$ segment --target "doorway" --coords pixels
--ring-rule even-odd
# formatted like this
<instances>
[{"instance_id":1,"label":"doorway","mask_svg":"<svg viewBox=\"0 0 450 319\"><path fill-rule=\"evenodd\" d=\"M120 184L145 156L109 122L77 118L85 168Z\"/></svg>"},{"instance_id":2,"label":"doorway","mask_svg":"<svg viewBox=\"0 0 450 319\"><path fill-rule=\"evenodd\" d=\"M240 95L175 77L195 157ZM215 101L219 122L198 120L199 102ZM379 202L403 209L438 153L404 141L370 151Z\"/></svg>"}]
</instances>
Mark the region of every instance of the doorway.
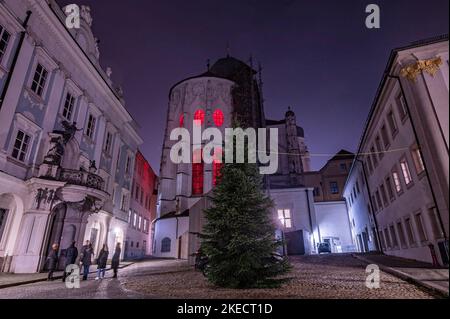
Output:
<instances>
[{"instance_id":1,"label":"doorway","mask_svg":"<svg viewBox=\"0 0 450 319\"><path fill-rule=\"evenodd\" d=\"M45 252L45 262L52 249L53 244L59 244L59 252L61 249L61 241L67 209L66 205L62 204L54 208L51 215L49 234ZM42 269L47 270L49 269L46 261ZM58 271L60 268L60 262L57 267Z\"/></svg>"}]
</instances>

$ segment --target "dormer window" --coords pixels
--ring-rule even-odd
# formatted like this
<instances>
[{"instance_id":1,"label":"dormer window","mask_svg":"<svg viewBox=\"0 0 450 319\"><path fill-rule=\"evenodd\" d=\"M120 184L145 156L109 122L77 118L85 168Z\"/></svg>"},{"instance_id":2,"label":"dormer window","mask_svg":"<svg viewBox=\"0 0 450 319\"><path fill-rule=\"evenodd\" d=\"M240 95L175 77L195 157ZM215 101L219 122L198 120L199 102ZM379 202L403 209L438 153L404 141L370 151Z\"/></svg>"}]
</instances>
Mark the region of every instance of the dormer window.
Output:
<instances>
[{"instance_id":1,"label":"dormer window","mask_svg":"<svg viewBox=\"0 0 450 319\"><path fill-rule=\"evenodd\" d=\"M31 90L39 96L41 97L46 83L48 73L46 69L40 64L38 63L36 67L36 68L31 86Z\"/></svg>"}]
</instances>

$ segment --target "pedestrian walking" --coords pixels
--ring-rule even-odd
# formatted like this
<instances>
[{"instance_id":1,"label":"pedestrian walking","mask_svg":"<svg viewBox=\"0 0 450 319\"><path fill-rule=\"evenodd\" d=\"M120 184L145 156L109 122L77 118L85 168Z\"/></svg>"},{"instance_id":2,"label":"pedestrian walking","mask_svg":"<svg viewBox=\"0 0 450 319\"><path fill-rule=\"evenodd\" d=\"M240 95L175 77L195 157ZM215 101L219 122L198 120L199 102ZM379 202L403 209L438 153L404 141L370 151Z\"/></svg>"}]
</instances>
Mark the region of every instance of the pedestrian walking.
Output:
<instances>
[{"instance_id":1,"label":"pedestrian walking","mask_svg":"<svg viewBox=\"0 0 450 319\"><path fill-rule=\"evenodd\" d=\"M95 279L95 280L102 279L105 277L105 271L108 257L109 253L108 246L105 244L104 244L101 250L97 259L97 275Z\"/></svg>"},{"instance_id":2,"label":"pedestrian walking","mask_svg":"<svg viewBox=\"0 0 450 319\"><path fill-rule=\"evenodd\" d=\"M118 269L120 261L121 248L121 244L117 242L114 254L112 258L111 268L113 269L114 273L113 278L117 278Z\"/></svg>"},{"instance_id":3,"label":"pedestrian walking","mask_svg":"<svg viewBox=\"0 0 450 319\"><path fill-rule=\"evenodd\" d=\"M62 281L65 282L66 277L70 274L66 271L68 266L76 263L76 260L78 256L78 250L76 246L76 242L74 240L66 250L65 257L65 262L63 276Z\"/></svg>"},{"instance_id":4,"label":"pedestrian walking","mask_svg":"<svg viewBox=\"0 0 450 319\"><path fill-rule=\"evenodd\" d=\"M58 257L58 253L59 245L55 243L52 246L52 248L47 258L47 266L49 271L48 274L48 279L46 279L50 281L54 280L53 275L54 271L56 270L59 258Z\"/></svg>"},{"instance_id":5,"label":"pedestrian walking","mask_svg":"<svg viewBox=\"0 0 450 319\"><path fill-rule=\"evenodd\" d=\"M85 244L82 248L80 259L81 265L82 263L83 273L83 280L87 280L89 272L90 265L92 264L92 258L93 254L94 254L92 245L88 239Z\"/></svg>"}]
</instances>

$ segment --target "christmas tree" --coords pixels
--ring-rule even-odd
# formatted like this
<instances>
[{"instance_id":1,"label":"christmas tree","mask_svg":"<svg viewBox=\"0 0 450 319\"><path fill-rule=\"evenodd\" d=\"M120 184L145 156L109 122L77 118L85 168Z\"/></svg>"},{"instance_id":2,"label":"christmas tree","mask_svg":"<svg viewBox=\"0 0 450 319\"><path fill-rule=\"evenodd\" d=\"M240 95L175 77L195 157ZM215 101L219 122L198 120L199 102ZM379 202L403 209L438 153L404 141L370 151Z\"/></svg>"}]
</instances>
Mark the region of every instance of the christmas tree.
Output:
<instances>
[{"instance_id":1,"label":"christmas tree","mask_svg":"<svg viewBox=\"0 0 450 319\"><path fill-rule=\"evenodd\" d=\"M284 281L276 277L288 271L289 264L286 258L278 256L276 252L282 243L275 236L275 228L271 212L273 205L272 200L265 195L262 186L262 180L256 163L226 163L222 166L219 183L213 191L211 208L205 210L206 223L203 229L201 252L208 257L208 264L206 275L210 282L220 287L239 288L271 287L278 286Z\"/></svg>"}]
</instances>

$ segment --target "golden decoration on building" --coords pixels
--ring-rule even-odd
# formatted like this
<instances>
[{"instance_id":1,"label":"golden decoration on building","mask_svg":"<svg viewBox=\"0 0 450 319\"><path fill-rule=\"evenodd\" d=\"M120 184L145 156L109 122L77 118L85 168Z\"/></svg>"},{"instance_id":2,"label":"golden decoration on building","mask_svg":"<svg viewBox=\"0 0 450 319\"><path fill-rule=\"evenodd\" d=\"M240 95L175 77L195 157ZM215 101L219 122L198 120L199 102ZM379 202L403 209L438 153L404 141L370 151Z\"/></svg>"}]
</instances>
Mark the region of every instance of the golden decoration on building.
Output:
<instances>
[{"instance_id":1,"label":"golden decoration on building","mask_svg":"<svg viewBox=\"0 0 450 319\"><path fill-rule=\"evenodd\" d=\"M439 69L439 67L442 63L441 57L437 57L430 59L424 60L420 60L408 66L401 69L400 72L401 76L405 77L414 82L416 81L416 77L420 72L425 71L433 77Z\"/></svg>"}]
</instances>

